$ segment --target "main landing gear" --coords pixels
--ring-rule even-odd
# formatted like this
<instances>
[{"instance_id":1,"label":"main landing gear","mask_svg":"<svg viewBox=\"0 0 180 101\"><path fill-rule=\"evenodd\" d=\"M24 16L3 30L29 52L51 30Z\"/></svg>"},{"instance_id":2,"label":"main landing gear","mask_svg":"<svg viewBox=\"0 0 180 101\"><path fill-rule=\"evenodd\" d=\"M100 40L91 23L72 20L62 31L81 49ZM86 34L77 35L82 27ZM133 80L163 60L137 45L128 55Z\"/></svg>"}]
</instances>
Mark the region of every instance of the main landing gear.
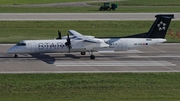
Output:
<instances>
[{"instance_id":1,"label":"main landing gear","mask_svg":"<svg viewBox=\"0 0 180 101\"><path fill-rule=\"evenodd\" d=\"M95 58L94 54L93 56L93 51L88 51L88 52L90 55L90 59L94 60ZM85 55L87 53L85 52L81 52L81 55Z\"/></svg>"},{"instance_id":2,"label":"main landing gear","mask_svg":"<svg viewBox=\"0 0 180 101\"><path fill-rule=\"evenodd\" d=\"M94 60L95 58L95 56L94 55L90 55L90 59Z\"/></svg>"},{"instance_id":3,"label":"main landing gear","mask_svg":"<svg viewBox=\"0 0 180 101\"><path fill-rule=\"evenodd\" d=\"M14 58L18 58L18 55L16 54L15 53Z\"/></svg>"},{"instance_id":4,"label":"main landing gear","mask_svg":"<svg viewBox=\"0 0 180 101\"><path fill-rule=\"evenodd\" d=\"M94 60L95 58L94 54L93 56L93 51L88 51L90 55L90 59Z\"/></svg>"}]
</instances>

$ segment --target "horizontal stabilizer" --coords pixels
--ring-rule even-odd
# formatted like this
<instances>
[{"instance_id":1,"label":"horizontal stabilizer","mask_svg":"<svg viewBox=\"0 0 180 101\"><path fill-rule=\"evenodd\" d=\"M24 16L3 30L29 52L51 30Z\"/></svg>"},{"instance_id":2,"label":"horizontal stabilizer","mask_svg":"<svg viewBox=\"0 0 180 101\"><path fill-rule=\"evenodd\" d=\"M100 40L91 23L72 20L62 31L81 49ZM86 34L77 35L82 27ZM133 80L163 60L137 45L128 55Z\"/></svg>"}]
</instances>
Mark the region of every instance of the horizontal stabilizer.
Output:
<instances>
[{"instance_id":1,"label":"horizontal stabilizer","mask_svg":"<svg viewBox=\"0 0 180 101\"><path fill-rule=\"evenodd\" d=\"M174 18L174 14L161 14L157 15L154 17L159 18L160 17L173 19Z\"/></svg>"}]
</instances>

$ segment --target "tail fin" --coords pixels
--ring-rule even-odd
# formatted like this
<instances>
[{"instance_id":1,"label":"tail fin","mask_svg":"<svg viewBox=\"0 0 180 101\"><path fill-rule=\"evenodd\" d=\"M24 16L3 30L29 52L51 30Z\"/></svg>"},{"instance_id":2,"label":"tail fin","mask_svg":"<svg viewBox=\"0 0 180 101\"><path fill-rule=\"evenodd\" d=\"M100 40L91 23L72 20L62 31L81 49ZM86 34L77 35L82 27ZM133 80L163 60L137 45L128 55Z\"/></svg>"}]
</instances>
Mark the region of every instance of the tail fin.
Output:
<instances>
[{"instance_id":1,"label":"tail fin","mask_svg":"<svg viewBox=\"0 0 180 101\"><path fill-rule=\"evenodd\" d=\"M155 17L157 18L153 24L150 29L147 33L138 34L129 36L124 37L126 38L164 38L166 34L168 28L170 24L172 18L174 18L174 14L162 14L164 15L160 14L162 15L156 15Z\"/></svg>"},{"instance_id":2,"label":"tail fin","mask_svg":"<svg viewBox=\"0 0 180 101\"><path fill-rule=\"evenodd\" d=\"M174 18L174 15L172 14L168 14L170 15L156 15L155 17L157 18L153 25L151 27L147 34L147 38L164 38L166 34L168 28L170 24L172 18Z\"/></svg>"}]
</instances>

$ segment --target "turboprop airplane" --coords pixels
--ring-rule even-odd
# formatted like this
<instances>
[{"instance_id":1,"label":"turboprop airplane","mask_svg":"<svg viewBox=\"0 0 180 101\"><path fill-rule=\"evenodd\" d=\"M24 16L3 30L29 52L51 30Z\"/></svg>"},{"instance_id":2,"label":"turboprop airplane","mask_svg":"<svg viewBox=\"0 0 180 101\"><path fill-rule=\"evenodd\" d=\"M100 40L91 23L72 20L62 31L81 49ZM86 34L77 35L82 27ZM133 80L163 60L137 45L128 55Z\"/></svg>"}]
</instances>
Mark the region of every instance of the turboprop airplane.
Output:
<instances>
[{"instance_id":1,"label":"turboprop airplane","mask_svg":"<svg viewBox=\"0 0 180 101\"><path fill-rule=\"evenodd\" d=\"M164 15L155 15L156 19L150 29L147 33L138 34L124 37L108 38L96 38L93 36L85 36L74 30L70 30L68 31L71 35L70 37L68 33L67 36L61 37L60 31L59 33L59 37L53 40L25 40L21 41L12 47L6 53L15 54L14 57L16 58L19 56L16 54L25 54L44 53L58 53L75 52L79 52L82 54L80 55L85 55L87 51L90 55L90 59L95 59L95 57L92 52L107 51L124 51L133 49L141 47L145 47L150 45L154 45L165 42L166 41L165 36L170 23L172 18L174 18L174 14L168 14Z\"/></svg>"}]
</instances>

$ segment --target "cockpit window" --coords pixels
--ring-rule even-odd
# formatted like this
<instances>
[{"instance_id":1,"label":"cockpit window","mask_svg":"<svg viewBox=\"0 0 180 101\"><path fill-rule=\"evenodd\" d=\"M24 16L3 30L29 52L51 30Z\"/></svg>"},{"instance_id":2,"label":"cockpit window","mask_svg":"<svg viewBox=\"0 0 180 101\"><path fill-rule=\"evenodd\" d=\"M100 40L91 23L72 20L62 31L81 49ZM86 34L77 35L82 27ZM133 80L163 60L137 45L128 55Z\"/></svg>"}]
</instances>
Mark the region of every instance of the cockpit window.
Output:
<instances>
[{"instance_id":1,"label":"cockpit window","mask_svg":"<svg viewBox=\"0 0 180 101\"><path fill-rule=\"evenodd\" d=\"M18 43L15 45L20 46L26 46L26 43Z\"/></svg>"}]
</instances>

